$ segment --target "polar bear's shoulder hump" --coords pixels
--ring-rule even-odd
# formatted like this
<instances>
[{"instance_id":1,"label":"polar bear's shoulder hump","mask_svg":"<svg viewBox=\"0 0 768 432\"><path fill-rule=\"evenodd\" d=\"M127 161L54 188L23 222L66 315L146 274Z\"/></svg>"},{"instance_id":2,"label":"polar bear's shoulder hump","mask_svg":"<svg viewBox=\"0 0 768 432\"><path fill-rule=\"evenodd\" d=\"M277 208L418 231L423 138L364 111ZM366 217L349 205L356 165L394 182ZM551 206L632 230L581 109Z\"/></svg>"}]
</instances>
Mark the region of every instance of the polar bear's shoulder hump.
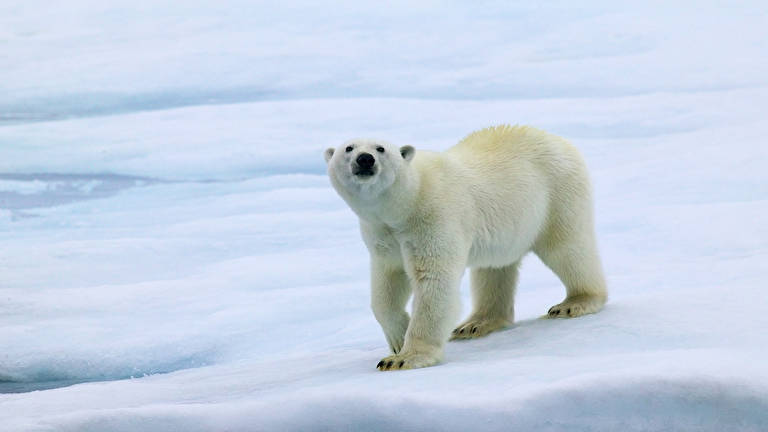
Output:
<instances>
[{"instance_id":1,"label":"polar bear's shoulder hump","mask_svg":"<svg viewBox=\"0 0 768 432\"><path fill-rule=\"evenodd\" d=\"M531 126L511 125L504 124L490 127L475 131L468 135L452 148L449 150L461 152L469 151L476 152L491 152L515 149L521 150L538 146L552 138L549 133Z\"/></svg>"}]
</instances>

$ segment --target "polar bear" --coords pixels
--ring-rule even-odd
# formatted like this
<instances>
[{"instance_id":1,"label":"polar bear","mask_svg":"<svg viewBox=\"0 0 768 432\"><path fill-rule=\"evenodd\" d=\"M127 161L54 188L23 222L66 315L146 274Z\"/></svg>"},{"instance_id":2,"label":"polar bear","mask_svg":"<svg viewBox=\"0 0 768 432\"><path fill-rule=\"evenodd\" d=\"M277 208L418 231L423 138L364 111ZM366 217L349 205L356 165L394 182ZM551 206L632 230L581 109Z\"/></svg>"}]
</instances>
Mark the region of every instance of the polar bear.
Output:
<instances>
[{"instance_id":1,"label":"polar bear","mask_svg":"<svg viewBox=\"0 0 768 432\"><path fill-rule=\"evenodd\" d=\"M577 149L564 139L531 127L503 125L476 131L443 153L417 151L411 146L397 147L379 140L355 139L324 153L332 186L358 216L362 235L371 257L371 306L393 354L378 362L378 370L418 369L440 363L446 340L478 338L512 324L514 317L514 298L520 260L532 250L565 284L566 298L548 310L548 317L575 317L600 311L606 300L606 286L595 240L590 186L585 164ZM470 267L473 310L468 319L451 331L458 319L460 280L466 267ZM413 293L412 317L406 311L406 303Z\"/></svg>"}]
</instances>

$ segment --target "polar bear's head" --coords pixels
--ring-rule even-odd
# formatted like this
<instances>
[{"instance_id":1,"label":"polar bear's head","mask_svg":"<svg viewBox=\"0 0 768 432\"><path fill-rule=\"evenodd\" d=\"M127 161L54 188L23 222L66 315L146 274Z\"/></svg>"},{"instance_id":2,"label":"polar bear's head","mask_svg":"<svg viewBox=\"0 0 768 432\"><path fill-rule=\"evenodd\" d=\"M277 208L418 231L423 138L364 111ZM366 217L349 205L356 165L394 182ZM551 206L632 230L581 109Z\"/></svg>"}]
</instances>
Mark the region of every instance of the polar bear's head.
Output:
<instances>
[{"instance_id":1,"label":"polar bear's head","mask_svg":"<svg viewBox=\"0 0 768 432\"><path fill-rule=\"evenodd\" d=\"M334 187L343 195L363 200L375 198L393 185L398 176L413 158L415 151L412 146L404 146L399 148L386 142L375 140L356 139L347 142L336 148L329 148L324 152L325 159L328 164L328 172Z\"/></svg>"}]
</instances>

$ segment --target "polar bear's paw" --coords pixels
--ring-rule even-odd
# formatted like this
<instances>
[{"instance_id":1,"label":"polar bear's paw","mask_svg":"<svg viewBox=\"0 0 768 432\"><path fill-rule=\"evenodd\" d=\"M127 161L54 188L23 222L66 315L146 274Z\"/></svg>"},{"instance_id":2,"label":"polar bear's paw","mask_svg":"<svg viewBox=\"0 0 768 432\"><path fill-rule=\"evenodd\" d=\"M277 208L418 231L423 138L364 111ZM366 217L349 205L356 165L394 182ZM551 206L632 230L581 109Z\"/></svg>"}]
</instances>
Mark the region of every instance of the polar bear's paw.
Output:
<instances>
[{"instance_id":1,"label":"polar bear's paw","mask_svg":"<svg viewBox=\"0 0 768 432\"><path fill-rule=\"evenodd\" d=\"M566 298L566 300L561 303L550 308L547 317L550 318L571 318L593 313L597 312L601 309L605 302L605 298L601 296L596 296L582 295L570 298Z\"/></svg>"},{"instance_id":2,"label":"polar bear's paw","mask_svg":"<svg viewBox=\"0 0 768 432\"><path fill-rule=\"evenodd\" d=\"M483 337L492 332L503 328L509 325L509 321L502 319L476 319L470 318L453 330L450 340L454 340L471 339Z\"/></svg>"},{"instance_id":3,"label":"polar bear's paw","mask_svg":"<svg viewBox=\"0 0 768 432\"><path fill-rule=\"evenodd\" d=\"M397 354L386 357L377 364L377 369L383 371L414 369L432 366L440 362L440 357L438 356L420 353L404 353L400 354Z\"/></svg>"}]
</instances>

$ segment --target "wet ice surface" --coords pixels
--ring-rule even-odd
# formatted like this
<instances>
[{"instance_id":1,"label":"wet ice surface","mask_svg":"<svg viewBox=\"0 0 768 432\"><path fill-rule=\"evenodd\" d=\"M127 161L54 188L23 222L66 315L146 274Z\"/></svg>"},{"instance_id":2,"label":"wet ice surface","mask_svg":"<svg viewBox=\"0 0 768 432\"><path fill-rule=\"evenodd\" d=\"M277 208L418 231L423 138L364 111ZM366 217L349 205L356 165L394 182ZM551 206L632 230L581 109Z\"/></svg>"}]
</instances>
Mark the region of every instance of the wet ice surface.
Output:
<instances>
[{"instance_id":1,"label":"wet ice surface","mask_svg":"<svg viewBox=\"0 0 768 432\"><path fill-rule=\"evenodd\" d=\"M766 27L756 4L724 10L699 2L695 8L652 7L629 9L598 1L572 10L512 5L484 11L455 6L436 12L400 4L384 10L371 6L231 7L162 3L134 10L127 5L80 1L59 7L4 2L0 34L15 63L1 70L0 188L0 393L0 417L8 430L296 430L321 429L478 430L759 430L768 420L768 368L764 362L768 319L764 291L768 253L768 184ZM374 365L387 353L384 339L368 307L368 259L353 215L327 183L321 151L355 136L376 137L425 149L445 149L474 129L497 123L528 123L570 138L584 153L595 185L597 230L612 297L603 313L572 320L538 320L565 293L558 280L533 256L524 261L518 293L516 326L482 340L448 344L444 365L399 373L378 373ZM465 315L471 307L466 279L461 289Z\"/></svg>"},{"instance_id":2,"label":"wet ice surface","mask_svg":"<svg viewBox=\"0 0 768 432\"><path fill-rule=\"evenodd\" d=\"M142 186L156 182L155 180L146 178L108 174L83 175L73 174L33 173L31 174L0 174L0 207L9 210L20 210L32 208L46 207L66 204L85 199L93 199L111 196L123 189Z\"/></svg>"},{"instance_id":3,"label":"wet ice surface","mask_svg":"<svg viewBox=\"0 0 768 432\"><path fill-rule=\"evenodd\" d=\"M4 393L8 394L13 393L22 393L52 389L71 386L72 385L90 382L107 380L122 379L126 378L104 377L103 378L81 379L57 379L49 381L41 380L28 382L10 381L0 381L0 393Z\"/></svg>"}]
</instances>

